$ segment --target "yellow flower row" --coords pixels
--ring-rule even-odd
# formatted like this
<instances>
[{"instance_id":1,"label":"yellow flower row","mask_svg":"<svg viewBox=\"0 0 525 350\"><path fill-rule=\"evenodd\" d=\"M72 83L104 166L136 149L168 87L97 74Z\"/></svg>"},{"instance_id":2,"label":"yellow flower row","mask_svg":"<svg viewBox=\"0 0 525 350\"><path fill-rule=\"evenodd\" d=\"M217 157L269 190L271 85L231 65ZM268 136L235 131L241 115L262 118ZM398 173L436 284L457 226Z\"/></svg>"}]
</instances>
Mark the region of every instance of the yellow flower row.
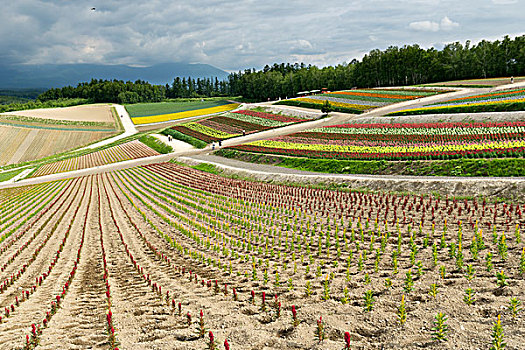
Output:
<instances>
[{"instance_id":1,"label":"yellow flower row","mask_svg":"<svg viewBox=\"0 0 525 350\"><path fill-rule=\"evenodd\" d=\"M145 124L156 123L187 118L212 114L234 110L238 107L238 104L227 104L219 106L207 108L174 113L151 116L133 118L132 120L134 124L138 125Z\"/></svg>"},{"instance_id":2,"label":"yellow flower row","mask_svg":"<svg viewBox=\"0 0 525 350\"><path fill-rule=\"evenodd\" d=\"M460 151L470 151L488 149L501 149L525 147L525 140L509 141L498 141L482 143L464 144L433 145L425 146L364 146L342 145L312 144L306 144L287 142L268 140L262 140L249 143L249 145L273 148L315 151L336 152L363 153L387 153L410 152L437 152Z\"/></svg>"},{"instance_id":3,"label":"yellow flower row","mask_svg":"<svg viewBox=\"0 0 525 350\"><path fill-rule=\"evenodd\" d=\"M329 101L332 106L340 107L345 108L351 108L360 110L364 110L372 108L375 108L375 106L356 104L343 103L341 102ZM298 98L294 100L310 103L320 104L324 104L324 100L313 99L307 98Z\"/></svg>"}]
</instances>

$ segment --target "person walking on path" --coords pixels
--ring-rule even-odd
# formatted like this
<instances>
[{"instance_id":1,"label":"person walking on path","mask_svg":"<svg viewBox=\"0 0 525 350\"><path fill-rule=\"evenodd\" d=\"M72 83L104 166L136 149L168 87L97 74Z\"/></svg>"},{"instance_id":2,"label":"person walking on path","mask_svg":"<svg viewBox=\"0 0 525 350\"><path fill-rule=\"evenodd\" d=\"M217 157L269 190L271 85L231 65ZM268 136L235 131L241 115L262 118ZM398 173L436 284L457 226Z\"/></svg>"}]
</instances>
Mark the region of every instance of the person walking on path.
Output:
<instances>
[{"instance_id":1,"label":"person walking on path","mask_svg":"<svg viewBox=\"0 0 525 350\"><path fill-rule=\"evenodd\" d=\"M246 133L244 129L242 131L242 135L245 136L246 136Z\"/></svg>"}]
</instances>

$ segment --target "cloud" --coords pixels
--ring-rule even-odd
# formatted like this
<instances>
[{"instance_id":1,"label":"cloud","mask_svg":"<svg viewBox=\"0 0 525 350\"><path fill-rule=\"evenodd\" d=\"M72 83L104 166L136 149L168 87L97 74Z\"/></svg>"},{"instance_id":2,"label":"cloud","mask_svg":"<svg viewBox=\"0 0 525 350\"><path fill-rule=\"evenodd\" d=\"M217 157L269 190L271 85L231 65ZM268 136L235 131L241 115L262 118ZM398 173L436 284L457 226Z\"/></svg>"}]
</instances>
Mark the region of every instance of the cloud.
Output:
<instances>
[{"instance_id":1,"label":"cloud","mask_svg":"<svg viewBox=\"0 0 525 350\"><path fill-rule=\"evenodd\" d=\"M518 3L518 0L492 0L493 3L497 5L507 5L514 4Z\"/></svg>"},{"instance_id":2,"label":"cloud","mask_svg":"<svg viewBox=\"0 0 525 350\"><path fill-rule=\"evenodd\" d=\"M292 42L291 41L290 50L290 54L295 55L316 55L322 53L323 51L316 48L310 41L303 39L299 39Z\"/></svg>"},{"instance_id":3,"label":"cloud","mask_svg":"<svg viewBox=\"0 0 525 350\"><path fill-rule=\"evenodd\" d=\"M418 43L423 46L441 43L489 38L500 38L509 33L523 33L524 2L506 0L487 1L480 4L478 0L404 0L400 1L374 0L334 0L325 2L320 6L318 0L286 1L278 0L196 0L190 1L152 0L128 0L124 2L93 0L88 4L84 1L43 0L18 0L5 2L0 13L0 63L91 63L145 65L166 62L208 63L227 70L236 70L255 67L260 68L267 64L298 61L321 65L348 62L375 48L384 49L390 46ZM453 8L453 15L448 13Z\"/></svg>"},{"instance_id":4,"label":"cloud","mask_svg":"<svg viewBox=\"0 0 525 350\"><path fill-rule=\"evenodd\" d=\"M442 19L440 25L440 29L446 31L448 31L456 28L459 27L459 23L455 22L454 22L451 20L446 16L443 18Z\"/></svg>"},{"instance_id":5,"label":"cloud","mask_svg":"<svg viewBox=\"0 0 525 350\"><path fill-rule=\"evenodd\" d=\"M428 21L418 21L416 22L411 22L409 25L410 28L417 31L426 31L435 32L439 31L440 27L439 23Z\"/></svg>"},{"instance_id":6,"label":"cloud","mask_svg":"<svg viewBox=\"0 0 525 350\"><path fill-rule=\"evenodd\" d=\"M431 21L421 21L411 22L408 27L416 31L437 32L441 30L444 31L449 31L459 27L459 23L455 22L451 20L446 16L441 19L440 23L435 22Z\"/></svg>"}]
</instances>

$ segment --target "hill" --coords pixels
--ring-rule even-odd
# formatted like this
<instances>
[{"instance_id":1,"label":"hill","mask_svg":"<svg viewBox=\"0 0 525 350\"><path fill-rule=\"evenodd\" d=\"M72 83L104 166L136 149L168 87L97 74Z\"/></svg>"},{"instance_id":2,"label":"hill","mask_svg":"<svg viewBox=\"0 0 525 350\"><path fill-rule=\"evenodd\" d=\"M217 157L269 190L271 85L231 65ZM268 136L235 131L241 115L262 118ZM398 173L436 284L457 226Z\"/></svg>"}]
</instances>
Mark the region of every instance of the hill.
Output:
<instances>
[{"instance_id":1,"label":"hill","mask_svg":"<svg viewBox=\"0 0 525 350\"><path fill-rule=\"evenodd\" d=\"M122 127L112 107L108 105L84 105L75 107L61 108L38 109L13 112L8 114L0 114L0 138L3 142L0 146L0 166L26 162L50 156L92 143L111 136L120 131Z\"/></svg>"},{"instance_id":2,"label":"hill","mask_svg":"<svg viewBox=\"0 0 525 350\"><path fill-rule=\"evenodd\" d=\"M153 84L161 84L172 83L175 77L186 77L190 76L193 78L216 77L221 80L227 77L228 73L210 65L204 64L172 63L157 64L149 67L133 67L125 65L72 64L55 65L51 64L41 65L4 65L0 63L0 88L8 89L19 88L42 88L61 87L69 85L74 86L83 81L89 81L93 78L98 79L115 79L127 81L146 80Z\"/></svg>"}]
</instances>

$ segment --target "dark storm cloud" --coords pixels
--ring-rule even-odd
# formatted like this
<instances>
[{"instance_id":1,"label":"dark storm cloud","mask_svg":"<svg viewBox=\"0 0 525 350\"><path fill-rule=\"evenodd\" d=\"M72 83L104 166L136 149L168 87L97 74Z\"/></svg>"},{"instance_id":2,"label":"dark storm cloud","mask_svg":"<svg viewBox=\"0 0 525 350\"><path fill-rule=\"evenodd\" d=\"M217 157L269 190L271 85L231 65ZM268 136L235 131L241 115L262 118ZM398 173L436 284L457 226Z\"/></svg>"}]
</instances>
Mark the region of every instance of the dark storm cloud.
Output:
<instances>
[{"instance_id":1,"label":"dark storm cloud","mask_svg":"<svg viewBox=\"0 0 525 350\"><path fill-rule=\"evenodd\" d=\"M0 59L4 62L33 63L91 63L149 65L154 63L179 61L208 63L229 70L258 67L275 62L298 61L322 65L340 63L362 55L372 49L398 45L417 43L424 47L457 41L501 38L504 34L517 35L523 33L525 8L523 0L412 0L388 1L384 0L356 1L341 0L321 2L317 0L289 1L276 0L254 1L198 0L189 2L166 0L141 1L133 0L121 1L83 0L67 1L19 0L4 3L0 16Z\"/></svg>"}]
</instances>

